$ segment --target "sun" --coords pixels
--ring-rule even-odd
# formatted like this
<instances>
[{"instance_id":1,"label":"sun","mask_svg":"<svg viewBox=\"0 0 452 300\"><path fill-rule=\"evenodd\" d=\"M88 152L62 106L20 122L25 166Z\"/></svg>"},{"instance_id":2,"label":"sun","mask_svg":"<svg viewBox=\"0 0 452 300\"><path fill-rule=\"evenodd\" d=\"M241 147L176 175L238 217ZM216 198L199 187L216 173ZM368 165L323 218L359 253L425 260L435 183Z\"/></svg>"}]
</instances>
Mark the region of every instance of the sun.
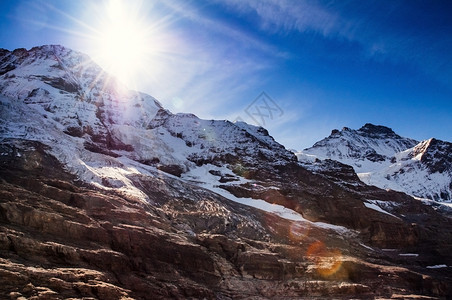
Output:
<instances>
[{"instance_id":1,"label":"sun","mask_svg":"<svg viewBox=\"0 0 452 300\"><path fill-rule=\"evenodd\" d=\"M126 85L130 85L139 71L150 51L150 41L146 29L145 23L141 21L139 13L136 9L126 6L127 2L123 2L120 0L111 0L106 3L104 16L97 31L97 58L106 71Z\"/></svg>"}]
</instances>

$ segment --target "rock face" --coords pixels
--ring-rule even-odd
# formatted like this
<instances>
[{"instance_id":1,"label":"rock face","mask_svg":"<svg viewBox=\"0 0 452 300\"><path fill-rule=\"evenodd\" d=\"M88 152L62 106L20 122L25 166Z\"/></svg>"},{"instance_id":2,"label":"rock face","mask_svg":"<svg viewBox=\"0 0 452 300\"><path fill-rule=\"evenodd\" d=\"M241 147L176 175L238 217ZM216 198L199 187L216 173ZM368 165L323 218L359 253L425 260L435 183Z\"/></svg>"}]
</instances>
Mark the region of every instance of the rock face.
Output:
<instances>
[{"instance_id":1,"label":"rock face","mask_svg":"<svg viewBox=\"0 0 452 300\"><path fill-rule=\"evenodd\" d=\"M419 158L422 164L432 173L442 173L451 172L452 168L452 143L446 142L432 138L432 139L427 140L420 143L415 147L413 149L412 153L410 153L412 158Z\"/></svg>"},{"instance_id":2,"label":"rock face","mask_svg":"<svg viewBox=\"0 0 452 300\"><path fill-rule=\"evenodd\" d=\"M334 130L330 136L316 143L311 147L296 154L301 162L312 162L315 158L322 159L331 159L352 166L361 180L367 184L374 185L384 189L391 189L403 192L418 197L443 202L452 202L452 148L451 143L438 140L434 138L420 142L407 138L400 137L389 128L371 124L367 124L358 130L345 128L341 131Z\"/></svg>"},{"instance_id":3,"label":"rock face","mask_svg":"<svg viewBox=\"0 0 452 300\"><path fill-rule=\"evenodd\" d=\"M66 298L133 299L303 299L324 298L347 299L446 297L452 294L451 276L452 224L449 211L427 205L402 193L386 191L363 184L350 166L331 160L303 163L272 138L265 129L242 123L202 120L191 114L171 114L149 95L124 90L85 56L59 46L43 46L28 50L0 51L0 180L0 298L62 299ZM394 137L393 133L368 126L361 134Z\"/></svg>"}]
</instances>

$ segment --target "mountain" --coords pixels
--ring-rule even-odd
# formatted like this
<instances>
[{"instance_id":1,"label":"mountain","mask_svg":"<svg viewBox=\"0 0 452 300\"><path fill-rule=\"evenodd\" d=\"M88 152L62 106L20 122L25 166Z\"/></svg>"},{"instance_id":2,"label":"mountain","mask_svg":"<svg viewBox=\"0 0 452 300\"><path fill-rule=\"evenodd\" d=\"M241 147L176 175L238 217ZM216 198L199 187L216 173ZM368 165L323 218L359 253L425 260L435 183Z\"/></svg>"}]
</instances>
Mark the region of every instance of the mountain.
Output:
<instances>
[{"instance_id":1,"label":"mountain","mask_svg":"<svg viewBox=\"0 0 452 300\"><path fill-rule=\"evenodd\" d=\"M367 184L374 185L383 189L390 189L403 192L418 197L443 202L452 202L452 143L438 140L434 138L420 142L412 139L401 137L388 127L367 124L357 130L346 128L340 130L333 130L330 136L316 143L310 148L304 150L297 154L298 158L302 161L312 161L316 158L323 159L331 159L352 166L362 181Z\"/></svg>"},{"instance_id":2,"label":"mountain","mask_svg":"<svg viewBox=\"0 0 452 300\"><path fill-rule=\"evenodd\" d=\"M0 298L17 298L181 299L322 299L326 298L347 299L447 297L452 294L452 236L451 211L426 204L403 193L379 189L362 183L351 166L332 160L299 162L296 156L274 140L264 128L221 120L202 120L191 114L172 114L151 96L125 89L85 55L60 46L42 46L29 49L0 50ZM402 140L390 145L395 148L412 140Z\"/></svg>"}]
</instances>

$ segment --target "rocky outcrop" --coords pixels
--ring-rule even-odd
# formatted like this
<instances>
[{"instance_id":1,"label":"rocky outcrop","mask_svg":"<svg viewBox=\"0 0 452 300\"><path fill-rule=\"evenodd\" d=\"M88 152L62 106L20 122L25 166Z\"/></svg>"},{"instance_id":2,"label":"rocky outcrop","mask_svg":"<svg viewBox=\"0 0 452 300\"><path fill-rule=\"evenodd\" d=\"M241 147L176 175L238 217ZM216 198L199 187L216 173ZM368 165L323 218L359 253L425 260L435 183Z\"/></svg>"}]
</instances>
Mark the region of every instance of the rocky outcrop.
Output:
<instances>
[{"instance_id":1,"label":"rocky outcrop","mask_svg":"<svg viewBox=\"0 0 452 300\"><path fill-rule=\"evenodd\" d=\"M447 142L432 138L421 143L414 147L411 155L414 157L419 156L419 160L428 168L431 173L439 173L452 172L452 156L449 154L452 153L452 143Z\"/></svg>"},{"instance_id":2,"label":"rocky outcrop","mask_svg":"<svg viewBox=\"0 0 452 300\"><path fill-rule=\"evenodd\" d=\"M408 231L395 236L396 229L389 226L391 219L384 219L371 225L369 232L372 240L366 239L367 233L360 234L318 227L295 222L229 201L209 191L191 186L184 187L178 179L151 177L140 179L154 205L149 205L121 195L114 191L106 192L79 182L64 170L58 161L47 153L40 143L15 141L16 151L0 156L1 175L0 204L0 295L4 298L36 297L49 299L89 297L103 299L158 299L181 298L234 299L246 297L269 298L357 298L390 297L396 295L409 298L413 295L446 296L451 292L449 272L425 268L426 264L452 263L443 252L451 245L445 240L435 245L423 230L418 230L417 239L412 241L412 246L394 242L407 239ZM398 256L414 249L419 257ZM291 193L287 190L280 195L293 202ZM378 245L397 248L393 251L382 250ZM394 222L394 226L404 227L403 222ZM372 242L374 247L362 246ZM13 147L3 144L2 149ZM292 170L287 176L295 176Z\"/></svg>"}]
</instances>

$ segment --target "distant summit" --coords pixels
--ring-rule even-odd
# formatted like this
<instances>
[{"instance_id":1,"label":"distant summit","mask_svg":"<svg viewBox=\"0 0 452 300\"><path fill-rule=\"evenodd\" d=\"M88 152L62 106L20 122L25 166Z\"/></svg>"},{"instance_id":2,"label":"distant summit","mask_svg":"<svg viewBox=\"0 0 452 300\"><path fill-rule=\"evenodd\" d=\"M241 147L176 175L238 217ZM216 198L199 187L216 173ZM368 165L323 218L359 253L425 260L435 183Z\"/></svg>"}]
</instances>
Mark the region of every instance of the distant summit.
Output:
<instances>
[{"instance_id":1,"label":"distant summit","mask_svg":"<svg viewBox=\"0 0 452 300\"><path fill-rule=\"evenodd\" d=\"M316 143L312 147L308 148L297 154L300 160L312 160L314 156L319 159L332 159L352 166L360 178L364 183L377 186L381 188L401 191L418 197L441 201L452 201L452 150L451 143L438 140L434 138L420 142L413 139L401 137L390 128L384 126L367 123L359 129L355 130L345 127L341 131L334 129L330 136Z\"/></svg>"},{"instance_id":2,"label":"distant summit","mask_svg":"<svg viewBox=\"0 0 452 300\"><path fill-rule=\"evenodd\" d=\"M391 128L379 125L374 125L370 123L366 123L365 125L358 130L358 132L365 134L370 137L374 138L383 137L392 137L400 139L401 137L394 132Z\"/></svg>"},{"instance_id":3,"label":"distant summit","mask_svg":"<svg viewBox=\"0 0 452 300\"><path fill-rule=\"evenodd\" d=\"M349 127L343 127L342 130L334 129L333 130L332 129L331 136L336 136L346 132L355 132L360 135L369 137L374 138L379 138L392 137L400 139L401 137L394 132L391 128L384 126L380 125L376 125L369 123L367 123L359 129L357 130L350 129Z\"/></svg>"},{"instance_id":4,"label":"distant summit","mask_svg":"<svg viewBox=\"0 0 452 300\"><path fill-rule=\"evenodd\" d=\"M319 159L324 159L328 158L340 161L344 163L356 161L361 161L368 160L373 162L382 161L390 159L395 152L400 152L416 145L419 142L412 139L402 137L394 133L392 129L384 126L379 126L368 123L358 130L356 130L345 127L340 131L336 129L332 131L330 136L314 144L313 147L303 150L303 153L316 155Z\"/></svg>"}]
</instances>

